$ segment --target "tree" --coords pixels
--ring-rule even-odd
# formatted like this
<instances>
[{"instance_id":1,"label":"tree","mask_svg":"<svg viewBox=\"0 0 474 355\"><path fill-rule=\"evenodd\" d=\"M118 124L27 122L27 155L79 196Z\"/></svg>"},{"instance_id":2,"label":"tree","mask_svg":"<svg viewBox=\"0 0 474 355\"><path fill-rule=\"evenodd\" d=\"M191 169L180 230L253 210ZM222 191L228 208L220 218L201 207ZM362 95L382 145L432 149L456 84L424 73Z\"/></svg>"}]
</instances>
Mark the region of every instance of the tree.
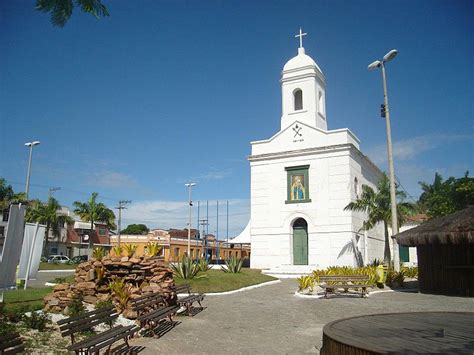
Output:
<instances>
[{"instance_id":1,"label":"tree","mask_svg":"<svg viewBox=\"0 0 474 355\"><path fill-rule=\"evenodd\" d=\"M85 12L91 14L97 18L109 16L109 13L106 7L102 4L101 0L36 0L36 10L51 14L51 21L54 26L63 27L72 15L74 4L79 7Z\"/></svg>"},{"instance_id":2,"label":"tree","mask_svg":"<svg viewBox=\"0 0 474 355\"><path fill-rule=\"evenodd\" d=\"M22 203L26 202L26 194L22 192L23 193L15 193L11 185L7 185L6 181L5 179L0 177L0 211L2 211L8 208L11 202L12 203L18 203L22 202Z\"/></svg>"},{"instance_id":3,"label":"tree","mask_svg":"<svg viewBox=\"0 0 474 355\"><path fill-rule=\"evenodd\" d=\"M392 260L390 251L388 227L391 223L391 211L390 188L390 183L388 178L385 173L377 185L377 191L366 185L362 185L362 194L357 200L349 203L343 210L358 211L367 213L367 218L363 223L362 230L369 230L382 221L384 229L384 262L389 266ZM408 216L414 212L414 205L403 201L406 197L404 192L396 190L397 201L397 207L398 225L401 226Z\"/></svg>"},{"instance_id":4,"label":"tree","mask_svg":"<svg viewBox=\"0 0 474 355\"><path fill-rule=\"evenodd\" d=\"M464 176L460 178L451 177L444 181L442 176L438 173L436 173L432 185L425 182L419 182L423 192L420 196L418 203L420 209L427 214L430 219L446 215L465 208L469 205L474 204L474 178L469 177L469 172L466 172Z\"/></svg>"},{"instance_id":5,"label":"tree","mask_svg":"<svg viewBox=\"0 0 474 355\"><path fill-rule=\"evenodd\" d=\"M91 235L94 230L94 222L99 222L106 223L109 229L115 229L115 216L114 212L106 207L103 203L97 202L98 193L93 192L90 198L85 202L75 201L73 204L75 208L73 212L79 215L82 221L91 223ZM89 250L92 246L92 234L89 238Z\"/></svg>"},{"instance_id":6,"label":"tree","mask_svg":"<svg viewBox=\"0 0 474 355\"><path fill-rule=\"evenodd\" d=\"M121 231L121 235L122 234L141 235L146 234L149 232L149 228L146 225L142 224L129 224L125 229Z\"/></svg>"},{"instance_id":7,"label":"tree","mask_svg":"<svg viewBox=\"0 0 474 355\"><path fill-rule=\"evenodd\" d=\"M33 201L27 211L25 218L27 222L35 222L46 225L45 236L45 240L43 250L43 255L47 255L50 229L54 237L60 237L61 229L65 223L72 225L73 221L69 216L58 214L58 212L62 209L57 200L52 197L49 197L47 205L38 200Z\"/></svg>"}]
</instances>

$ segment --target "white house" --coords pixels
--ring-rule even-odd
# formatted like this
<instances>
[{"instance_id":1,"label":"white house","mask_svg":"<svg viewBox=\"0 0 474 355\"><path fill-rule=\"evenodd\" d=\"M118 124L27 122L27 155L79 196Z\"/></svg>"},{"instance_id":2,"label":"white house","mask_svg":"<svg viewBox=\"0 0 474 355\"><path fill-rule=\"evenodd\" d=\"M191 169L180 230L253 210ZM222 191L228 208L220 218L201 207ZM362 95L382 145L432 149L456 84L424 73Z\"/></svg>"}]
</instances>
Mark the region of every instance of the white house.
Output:
<instances>
[{"instance_id":1,"label":"white house","mask_svg":"<svg viewBox=\"0 0 474 355\"><path fill-rule=\"evenodd\" d=\"M312 58L305 54L305 50L300 42L297 55L285 64L281 77L282 103L281 130L269 139L251 142L251 153L249 157L251 172L251 213L250 228L251 250L251 267L270 270L276 273L305 273L317 268L323 268L333 265L355 265L359 262L369 262L376 258L383 259L384 238L382 226L365 233L361 229L364 215L357 212L344 211L344 207L359 195L363 183L374 188L383 173L361 152L359 139L348 128L328 130L325 100L325 77L320 68Z\"/></svg>"}]
</instances>

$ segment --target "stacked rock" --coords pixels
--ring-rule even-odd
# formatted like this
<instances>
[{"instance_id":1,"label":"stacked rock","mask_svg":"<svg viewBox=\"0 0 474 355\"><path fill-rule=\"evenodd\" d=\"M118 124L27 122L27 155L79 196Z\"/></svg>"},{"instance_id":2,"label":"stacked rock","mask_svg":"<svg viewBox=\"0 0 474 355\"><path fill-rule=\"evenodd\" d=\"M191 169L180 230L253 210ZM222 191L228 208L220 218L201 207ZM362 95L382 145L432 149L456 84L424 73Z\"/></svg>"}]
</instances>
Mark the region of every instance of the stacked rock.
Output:
<instances>
[{"instance_id":1,"label":"stacked rock","mask_svg":"<svg viewBox=\"0 0 474 355\"><path fill-rule=\"evenodd\" d=\"M114 300L109 284L115 280L120 280L129 285L128 290L131 299L136 298L151 292L159 292L169 305L175 305L177 296L173 290L174 284L172 271L162 259L157 257L125 257L105 257L100 260L95 259L79 264L75 272L74 284L64 283L55 286L52 293L44 297L45 311L56 312L63 312L75 297L80 297L85 303L93 305L97 302L109 299ZM121 309L125 315L133 316L128 309Z\"/></svg>"}]
</instances>

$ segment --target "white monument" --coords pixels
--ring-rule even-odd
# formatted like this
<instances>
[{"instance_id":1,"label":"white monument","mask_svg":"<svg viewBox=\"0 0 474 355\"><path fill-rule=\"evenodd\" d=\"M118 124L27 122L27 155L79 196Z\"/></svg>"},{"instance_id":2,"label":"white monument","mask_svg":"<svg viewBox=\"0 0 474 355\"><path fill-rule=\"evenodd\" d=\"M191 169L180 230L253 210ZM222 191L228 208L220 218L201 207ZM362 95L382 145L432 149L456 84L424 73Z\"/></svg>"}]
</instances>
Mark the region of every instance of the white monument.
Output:
<instances>
[{"instance_id":1,"label":"white monument","mask_svg":"<svg viewBox=\"0 0 474 355\"><path fill-rule=\"evenodd\" d=\"M361 151L358 138L348 128L328 130L325 100L325 77L320 68L312 58L305 54L301 39L305 35L300 28L298 55L288 61L284 66L281 79L282 93L282 107L281 130L269 139L251 142L251 154L249 158L251 169L251 218L250 222L251 254L251 268L269 269L275 273L302 274L317 268L323 268L333 265L343 265L354 266L358 263L371 261L375 258L383 259L383 249L384 243L383 230L380 226L366 233L360 229L365 215L357 212L344 211L344 207L358 196L364 184L374 187L383 174Z\"/></svg>"}]
</instances>

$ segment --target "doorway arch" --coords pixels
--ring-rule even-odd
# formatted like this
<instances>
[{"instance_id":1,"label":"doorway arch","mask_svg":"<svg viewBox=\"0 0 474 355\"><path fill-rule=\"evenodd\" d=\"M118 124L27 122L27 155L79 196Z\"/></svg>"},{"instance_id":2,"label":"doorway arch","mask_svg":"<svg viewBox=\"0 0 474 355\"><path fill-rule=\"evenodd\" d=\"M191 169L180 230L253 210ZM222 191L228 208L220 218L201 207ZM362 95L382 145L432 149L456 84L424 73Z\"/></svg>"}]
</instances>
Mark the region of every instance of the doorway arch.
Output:
<instances>
[{"instance_id":1,"label":"doorway arch","mask_svg":"<svg viewBox=\"0 0 474 355\"><path fill-rule=\"evenodd\" d=\"M308 265L308 226L306 220L302 218L299 218L294 221L292 229L293 233L293 265Z\"/></svg>"}]
</instances>

